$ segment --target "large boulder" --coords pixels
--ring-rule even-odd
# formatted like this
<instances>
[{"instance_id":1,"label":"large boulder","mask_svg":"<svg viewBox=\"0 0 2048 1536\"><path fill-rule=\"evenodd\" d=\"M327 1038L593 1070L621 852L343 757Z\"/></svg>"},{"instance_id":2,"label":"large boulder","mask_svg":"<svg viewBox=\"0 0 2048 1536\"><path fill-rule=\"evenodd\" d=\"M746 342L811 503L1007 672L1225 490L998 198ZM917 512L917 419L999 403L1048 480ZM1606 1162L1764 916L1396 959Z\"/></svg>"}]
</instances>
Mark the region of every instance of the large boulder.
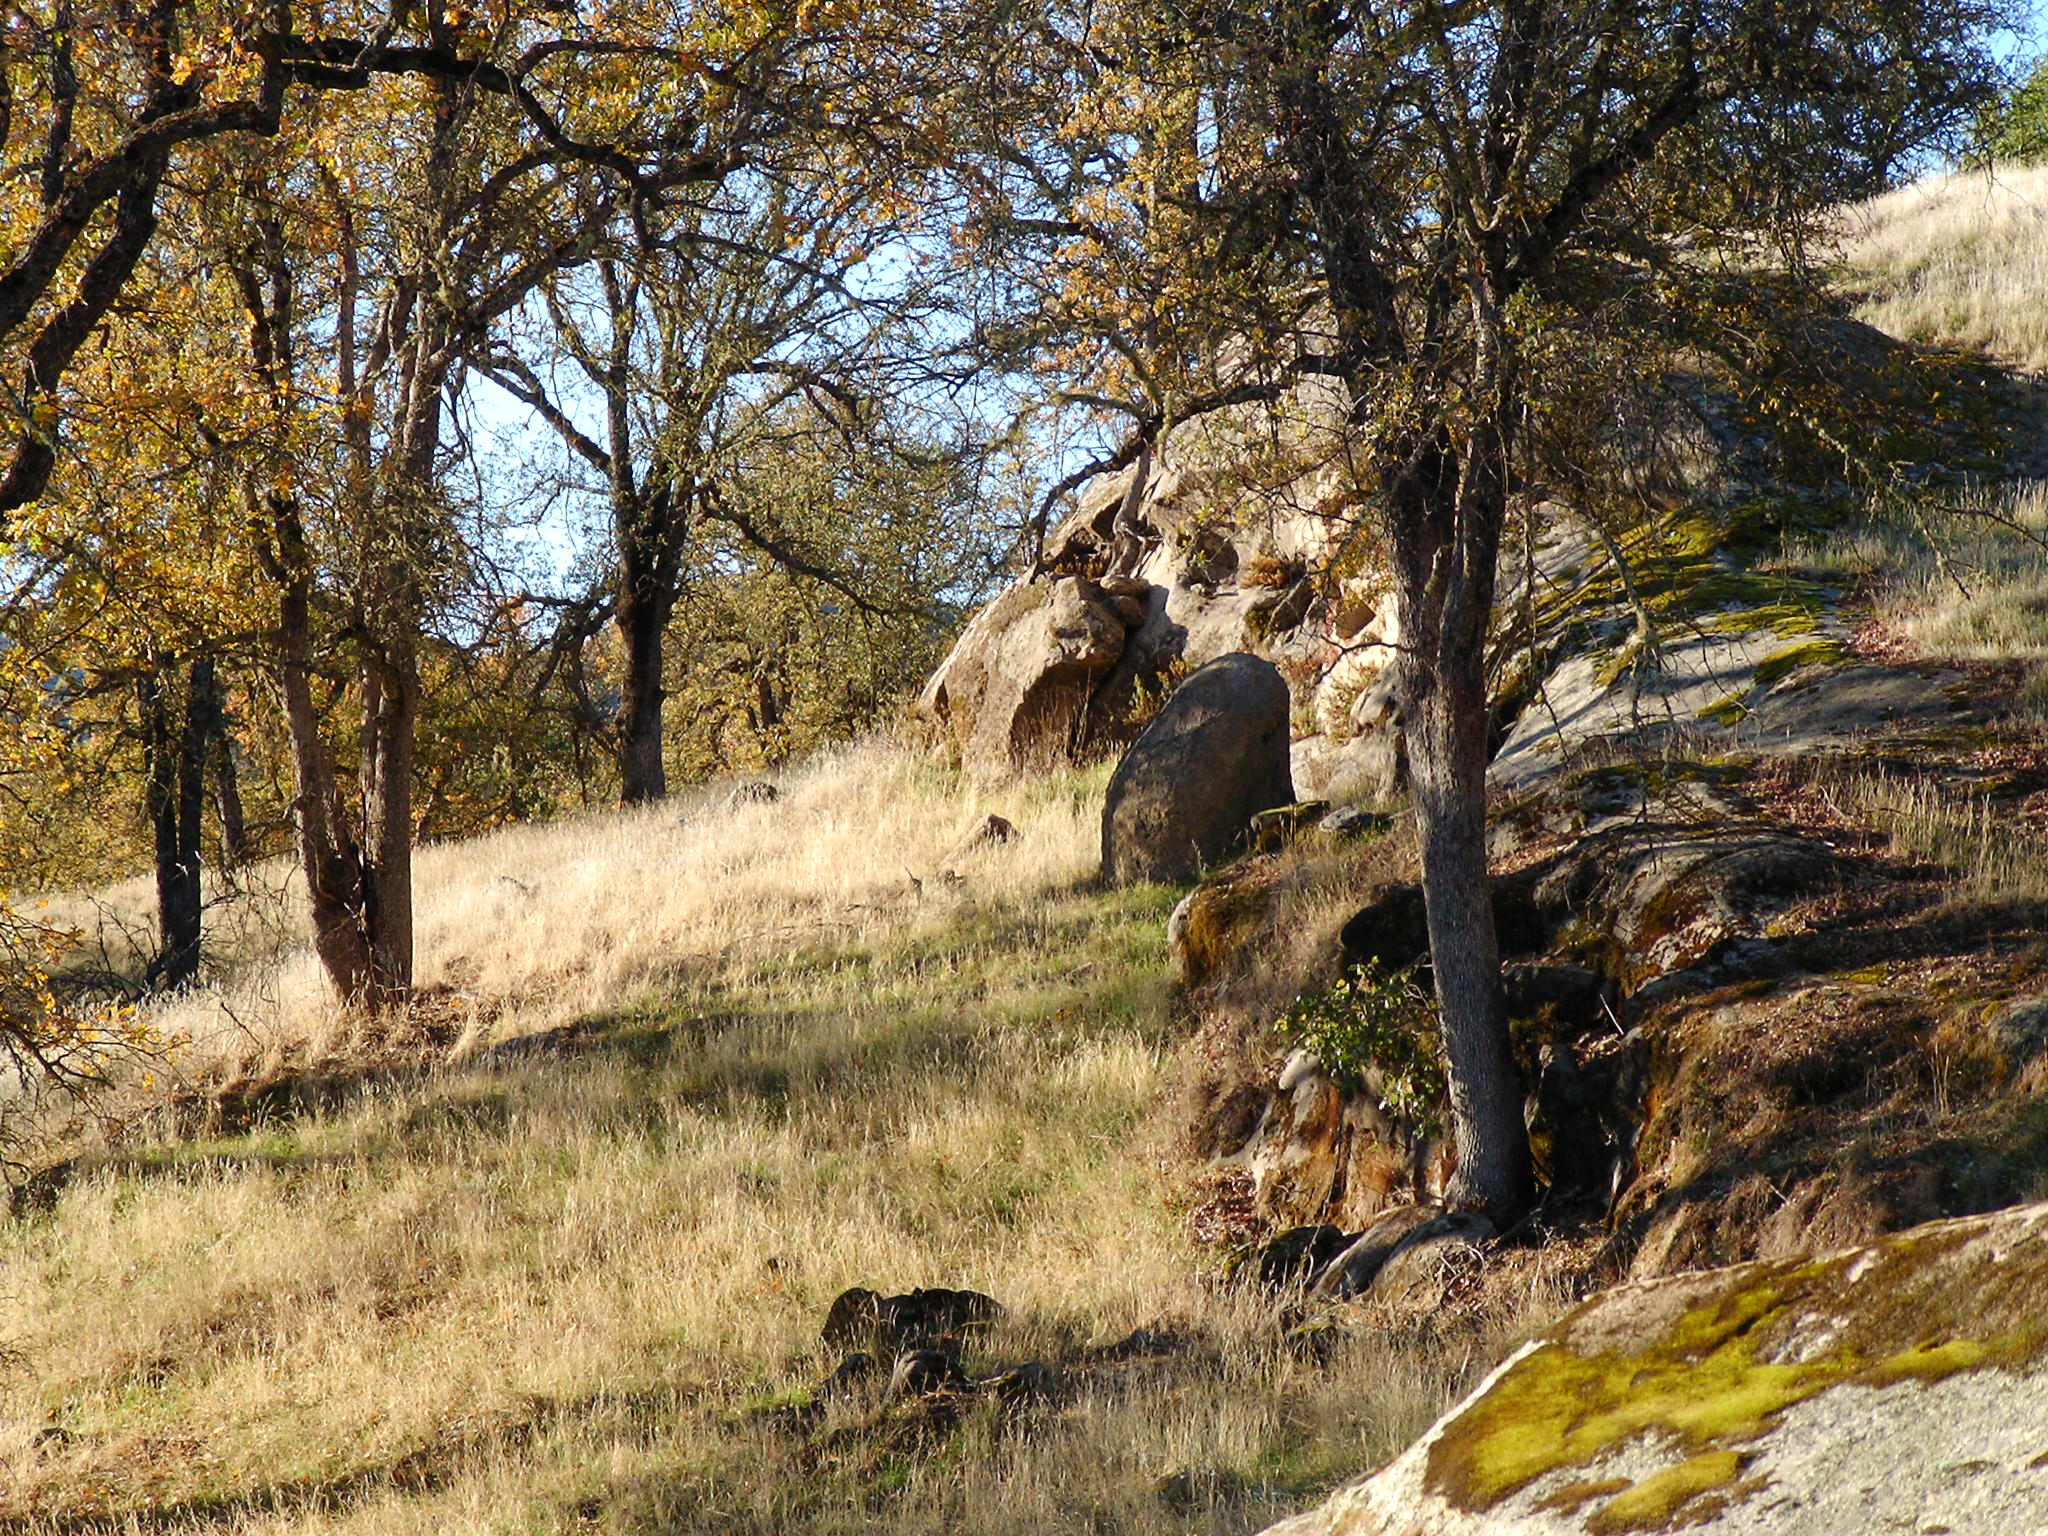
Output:
<instances>
[{"instance_id":1,"label":"large boulder","mask_svg":"<svg viewBox=\"0 0 2048 1536\"><path fill-rule=\"evenodd\" d=\"M1010 586L976 616L916 702L915 715L948 738L966 773L991 782L1067 759L1085 726L1096 686L1121 656L1134 610L1088 579L1065 577Z\"/></svg>"},{"instance_id":2,"label":"large boulder","mask_svg":"<svg viewBox=\"0 0 2048 1536\"><path fill-rule=\"evenodd\" d=\"M1273 664L1241 652L1217 659L1192 674L1172 695L1120 761L1108 788L1103 819L1102 852L1104 877L1111 885L1189 879L1240 849L1252 815L1294 801L1289 762L1289 692Z\"/></svg>"},{"instance_id":3,"label":"large boulder","mask_svg":"<svg viewBox=\"0 0 2048 1536\"><path fill-rule=\"evenodd\" d=\"M2048 1204L1928 1225L1818 1259L1803 1256L1619 1287L1595 1298L1509 1358L1476 1391L1384 1470L1267 1533L1271 1536L1569 1536L1684 1530L1709 1536L1848 1536L1877 1530L2035 1536L2048 1525Z\"/></svg>"}]
</instances>

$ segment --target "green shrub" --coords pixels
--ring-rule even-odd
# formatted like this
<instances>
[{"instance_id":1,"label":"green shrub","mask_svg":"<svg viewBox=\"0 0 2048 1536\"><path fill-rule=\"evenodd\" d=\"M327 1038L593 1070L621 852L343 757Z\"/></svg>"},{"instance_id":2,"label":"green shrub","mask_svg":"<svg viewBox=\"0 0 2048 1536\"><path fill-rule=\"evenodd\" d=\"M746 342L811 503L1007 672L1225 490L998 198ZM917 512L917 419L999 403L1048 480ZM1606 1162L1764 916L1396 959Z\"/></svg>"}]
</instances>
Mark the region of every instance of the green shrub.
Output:
<instances>
[{"instance_id":1,"label":"green shrub","mask_svg":"<svg viewBox=\"0 0 2048 1536\"><path fill-rule=\"evenodd\" d=\"M1446 1086L1439 1030L1434 1005L1408 972L1383 973L1366 966L1347 975L1326 990L1301 994L1276 1023L1281 1038L1311 1054L1327 1074L1344 1086L1374 1090L1382 1108L1431 1132Z\"/></svg>"},{"instance_id":2,"label":"green shrub","mask_svg":"<svg viewBox=\"0 0 2048 1536\"><path fill-rule=\"evenodd\" d=\"M2044 56L2033 68L2028 77L1995 105L1984 126L1984 138L1995 161L2026 163L2048 160L2048 56Z\"/></svg>"}]
</instances>

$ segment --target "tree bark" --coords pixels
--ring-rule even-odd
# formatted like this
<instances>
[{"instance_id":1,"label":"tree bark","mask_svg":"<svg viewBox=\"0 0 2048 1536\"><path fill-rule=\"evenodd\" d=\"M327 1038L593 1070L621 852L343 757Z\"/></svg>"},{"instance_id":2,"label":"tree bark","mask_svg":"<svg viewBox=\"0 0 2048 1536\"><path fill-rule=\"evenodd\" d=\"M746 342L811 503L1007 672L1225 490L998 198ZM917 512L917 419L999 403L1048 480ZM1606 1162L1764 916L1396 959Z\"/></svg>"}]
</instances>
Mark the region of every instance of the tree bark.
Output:
<instances>
[{"instance_id":1,"label":"tree bark","mask_svg":"<svg viewBox=\"0 0 2048 1536\"><path fill-rule=\"evenodd\" d=\"M287 501L271 498L270 509L274 543L265 561L280 589L277 680L290 738L295 792L293 811L300 861L306 880L317 956L332 985L347 1004L361 1001L369 994L372 971L363 864L325 740L311 686L311 579L297 510Z\"/></svg>"},{"instance_id":2,"label":"tree bark","mask_svg":"<svg viewBox=\"0 0 2048 1536\"><path fill-rule=\"evenodd\" d=\"M223 867L236 868L248 862L251 852L245 812L239 789L239 772L224 716L211 742L209 764L213 778Z\"/></svg>"},{"instance_id":3,"label":"tree bark","mask_svg":"<svg viewBox=\"0 0 2048 1536\"><path fill-rule=\"evenodd\" d=\"M619 723L622 804L633 805L660 800L667 794L664 754L664 638L674 608L679 561L672 493L666 482L651 478L644 487L614 487L614 510L618 548L618 598L616 620L624 655L623 695Z\"/></svg>"},{"instance_id":4,"label":"tree bark","mask_svg":"<svg viewBox=\"0 0 2048 1536\"><path fill-rule=\"evenodd\" d=\"M145 972L146 985L173 990L194 979L201 959L203 909L201 835L205 764L213 722L209 710L213 663L204 659L191 664L180 712L164 686L169 661L137 681L146 748L147 805L153 833L159 948Z\"/></svg>"},{"instance_id":5,"label":"tree bark","mask_svg":"<svg viewBox=\"0 0 2048 1536\"><path fill-rule=\"evenodd\" d=\"M1399 679L1402 720L1412 784L1428 933L1447 1064L1455 1169L1448 1197L1456 1205L1483 1209L1503 1231L1530 1209L1535 1187L1520 1084L1504 1008L1486 853L1486 781L1489 717L1484 661L1500 540L1506 520L1509 439L1498 419L1474 423L1460 456L1438 446L1419 454L1420 470L1395 488L1395 559L1403 654Z\"/></svg>"},{"instance_id":6,"label":"tree bark","mask_svg":"<svg viewBox=\"0 0 2048 1536\"><path fill-rule=\"evenodd\" d=\"M364 865L364 919L369 955L369 973L362 1001L377 1011L403 1006L410 999L414 966L413 904L412 899L413 773L420 688L416 641L401 623L393 627L379 651L365 658L363 673L363 722L360 782L364 835L370 854Z\"/></svg>"}]
</instances>

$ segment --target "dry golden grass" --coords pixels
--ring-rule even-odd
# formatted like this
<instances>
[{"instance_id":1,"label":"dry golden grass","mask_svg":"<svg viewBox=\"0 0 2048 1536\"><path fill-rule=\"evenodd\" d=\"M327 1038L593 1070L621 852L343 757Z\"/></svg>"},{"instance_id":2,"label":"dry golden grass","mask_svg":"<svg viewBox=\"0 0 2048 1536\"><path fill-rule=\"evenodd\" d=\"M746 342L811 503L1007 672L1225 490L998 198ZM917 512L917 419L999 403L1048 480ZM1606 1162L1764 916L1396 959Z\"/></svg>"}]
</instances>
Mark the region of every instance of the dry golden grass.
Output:
<instances>
[{"instance_id":1,"label":"dry golden grass","mask_svg":"<svg viewBox=\"0 0 2048 1536\"><path fill-rule=\"evenodd\" d=\"M750 967L823 941L867 939L942 923L962 900L1012 899L1079 880L1094 869L1098 775L984 795L912 754L872 743L827 754L785 775L778 801L732 805L720 786L646 810L583 816L420 849L416 856L417 980L439 1021L460 1028L457 1052L624 1006L711 968L739 987ZM206 984L145 1014L165 1035L189 1039L185 1062L197 1074L238 1058L246 1069L348 1049L360 1022L339 1011L310 951L300 880L286 860L239 873L234 892L209 891ZM91 895L53 898L42 915L87 933L87 962L136 975L150 947L151 886L143 878ZM991 811L1008 815L1020 833L998 856L969 856L950 880L939 867L962 833Z\"/></svg>"},{"instance_id":2,"label":"dry golden grass","mask_svg":"<svg viewBox=\"0 0 2048 1536\"><path fill-rule=\"evenodd\" d=\"M1788 548L1785 562L1803 570L1847 577L1873 592L1877 618L1925 654L1939 659L2048 661L2048 485L1988 487L1943 499L1922 495L1918 506L1897 505L1827 536Z\"/></svg>"},{"instance_id":3,"label":"dry golden grass","mask_svg":"<svg viewBox=\"0 0 2048 1536\"><path fill-rule=\"evenodd\" d=\"M1501 1305L1456 1333L1359 1330L1318 1364L1267 1327L1269 1306L1216 1288L1176 1206L1179 1164L1159 1106L1179 1020L1162 938L1171 890L1089 891L1101 774L1070 776L987 800L915 760L870 748L807 769L774 805L595 818L428 852L421 866L424 979L454 988L474 1039L579 1022L577 1051L392 1080L318 1116L271 1121L233 1138L91 1151L49 1215L0 1225L0 1530L1188 1532L1252 1531L1403 1444L1495 1351L1504 1333L1557 1298ZM920 1443L900 1419L864 1428L839 1409L807 1438L764 1411L805 1398L830 1367L816 1332L832 1296L852 1286L971 1285L1010 1308L979 1362L1062 1361L1144 1324L1182 1341L1158 1361L1082 1378L1077 1394L1014 1425L980 1408L953 1434ZM174 1020L226 1049L231 1009L280 1057L339 1050L347 1039L289 950L179 1006ZM991 809L1018 823L1018 840L969 859L957 884L933 874L960 829Z\"/></svg>"},{"instance_id":4,"label":"dry golden grass","mask_svg":"<svg viewBox=\"0 0 2048 1536\"><path fill-rule=\"evenodd\" d=\"M1828 791L1847 819L1877 828L1888 836L1895 852L1946 867L1954 874L1953 900L1973 903L2048 902L2048 851L2035 830L2015 819L2009 805L2001 805L1984 796L1970 796L1933 777L1885 775L1843 766L1828 772Z\"/></svg>"},{"instance_id":5,"label":"dry golden grass","mask_svg":"<svg viewBox=\"0 0 2048 1536\"><path fill-rule=\"evenodd\" d=\"M1840 225L1841 253L1850 286L1864 295L1858 314L1862 319L1901 339L1978 349L2033 370L2048 369L2048 166L2002 166L1929 179L1845 210Z\"/></svg>"}]
</instances>

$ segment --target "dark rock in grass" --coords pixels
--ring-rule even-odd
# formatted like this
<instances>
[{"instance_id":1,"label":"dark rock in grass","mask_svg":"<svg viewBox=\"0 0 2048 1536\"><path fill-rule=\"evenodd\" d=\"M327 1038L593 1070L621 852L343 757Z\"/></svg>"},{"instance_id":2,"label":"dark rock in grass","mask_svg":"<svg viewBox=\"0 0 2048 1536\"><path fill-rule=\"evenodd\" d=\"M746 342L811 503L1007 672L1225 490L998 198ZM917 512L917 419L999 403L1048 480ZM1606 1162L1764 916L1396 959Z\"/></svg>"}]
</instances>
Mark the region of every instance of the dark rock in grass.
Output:
<instances>
[{"instance_id":1,"label":"dark rock in grass","mask_svg":"<svg viewBox=\"0 0 2048 1536\"><path fill-rule=\"evenodd\" d=\"M1326 1265L1351 1245L1353 1238L1338 1227L1324 1224L1293 1227L1234 1255L1226 1265L1226 1278L1243 1283L1253 1283L1274 1291L1307 1286Z\"/></svg>"},{"instance_id":2,"label":"dark rock in grass","mask_svg":"<svg viewBox=\"0 0 2048 1536\"><path fill-rule=\"evenodd\" d=\"M940 1349L922 1348L903 1351L896 1358L883 1400L885 1404L965 1385L956 1354Z\"/></svg>"},{"instance_id":3,"label":"dark rock in grass","mask_svg":"<svg viewBox=\"0 0 2048 1536\"><path fill-rule=\"evenodd\" d=\"M929 1288L886 1297L860 1286L843 1292L830 1307L821 1335L826 1345L840 1348L863 1347L886 1353L958 1339L990 1327L1004 1315L1004 1309L994 1299L976 1291Z\"/></svg>"},{"instance_id":4,"label":"dark rock in grass","mask_svg":"<svg viewBox=\"0 0 2048 1536\"><path fill-rule=\"evenodd\" d=\"M985 816L962 836L940 862L941 870L951 870L980 851L1011 842L1016 832L1014 824L1000 815L990 814Z\"/></svg>"}]
</instances>

